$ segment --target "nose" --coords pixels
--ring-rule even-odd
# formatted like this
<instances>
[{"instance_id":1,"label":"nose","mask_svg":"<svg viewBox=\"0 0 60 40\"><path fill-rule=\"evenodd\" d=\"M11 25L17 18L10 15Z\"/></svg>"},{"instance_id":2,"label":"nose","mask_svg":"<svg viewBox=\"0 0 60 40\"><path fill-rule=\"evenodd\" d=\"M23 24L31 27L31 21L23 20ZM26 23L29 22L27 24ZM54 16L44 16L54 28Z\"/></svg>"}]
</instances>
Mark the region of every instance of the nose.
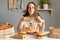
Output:
<instances>
[{"instance_id":1,"label":"nose","mask_svg":"<svg viewBox=\"0 0 60 40\"><path fill-rule=\"evenodd\" d=\"M32 10L32 7L29 9Z\"/></svg>"}]
</instances>

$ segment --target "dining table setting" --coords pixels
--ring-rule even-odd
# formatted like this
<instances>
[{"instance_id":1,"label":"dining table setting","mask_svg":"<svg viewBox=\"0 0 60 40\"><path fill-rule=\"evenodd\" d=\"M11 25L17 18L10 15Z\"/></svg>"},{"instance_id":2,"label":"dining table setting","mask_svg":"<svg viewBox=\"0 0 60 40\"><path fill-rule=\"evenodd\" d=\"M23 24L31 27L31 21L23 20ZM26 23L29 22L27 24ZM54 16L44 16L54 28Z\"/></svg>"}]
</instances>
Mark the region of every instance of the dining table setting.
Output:
<instances>
[{"instance_id":1,"label":"dining table setting","mask_svg":"<svg viewBox=\"0 0 60 40\"><path fill-rule=\"evenodd\" d=\"M21 36L19 37L19 34L16 32L14 34L11 35L9 35L9 37L5 37L5 38L0 38L0 40L60 40L59 38L51 38L46 35L49 33L48 31L45 31L45 36L44 37L37 37L35 35L32 35L32 34L26 34L26 35L24 34L24 37L22 39ZM21 34L20 35L21 35Z\"/></svg>"},{"instance_id":2,"label":"dining table setting","mask_svg":"<svg viewBox=\"0 0 60 40\"><path fill-rule=\"evenodd\" d=\"M4 24L0 25L0 40L60 40L60 28L56 28L53 26L52 25L49 29L49 31L45 31L41 32L36 31L34 27L33 27L31 23L31 27L30 25L28 29L24 29L24 30L19 32L15 32L14 28L11 24L7 23L8 24ZM31 29L32 29L32 30L31 31Z\"/></svg>"}]
</instances>

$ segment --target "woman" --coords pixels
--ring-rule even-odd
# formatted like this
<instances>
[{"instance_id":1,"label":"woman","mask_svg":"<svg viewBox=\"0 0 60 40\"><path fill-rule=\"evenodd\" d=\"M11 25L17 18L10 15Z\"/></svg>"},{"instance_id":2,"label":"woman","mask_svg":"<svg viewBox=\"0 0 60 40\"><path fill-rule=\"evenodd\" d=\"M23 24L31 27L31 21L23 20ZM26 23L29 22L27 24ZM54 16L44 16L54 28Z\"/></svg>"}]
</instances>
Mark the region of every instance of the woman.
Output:
<instances>
[{"instance_id":1,"label":"woman","mask_svg":"<svg viewBox=\"0 0 60 40\"><path fill-rule=\"evenodd\" d=\"M18 25L18 29L17 27L18 31L19 32L25 29L28 29L27 32L29 29L30 24L33 24L34 28L32 28L36 30L33 31L31 27L30 31L31 29L30 33L31 32L39 31L37 30L38 28L41 33L42 32L44 31L45 23L45 22L39 14L37 10L36 6L34 2L29 2L26 9L26 12L21 19Z\"/></svg>"}]
</instances>

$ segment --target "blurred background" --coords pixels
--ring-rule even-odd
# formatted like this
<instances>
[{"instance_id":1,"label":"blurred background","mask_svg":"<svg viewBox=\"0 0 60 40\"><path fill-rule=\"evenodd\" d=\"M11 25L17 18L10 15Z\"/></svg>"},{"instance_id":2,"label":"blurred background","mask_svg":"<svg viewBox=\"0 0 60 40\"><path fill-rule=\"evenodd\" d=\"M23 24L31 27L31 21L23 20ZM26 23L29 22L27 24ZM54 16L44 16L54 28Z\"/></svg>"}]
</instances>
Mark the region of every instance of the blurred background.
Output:
<instances>
[{"instance_id":1,"label":"blurred background","mask_svg":"<svg viewBox=\"0 0 60 40\"><path fill-rule=\"evenodd\" d=\"M18 0L18 6L16 3L16 5L18 8L19 9L12 10L8 10L8 0L0 0L0 24L7 24L5 23L10 22L15 28L16 31L17 29L17 27L19 22L21 18L24 13L23 11L26 9L27 3L31 1L32 1L33 3L34 1L37 6L39 2L39 0L23 0L24 7L22 8L24 9L19 8L20 7L20 1L22 0ZM42 16L45 21L45 31L48 31L50 26L60 27L60 7L59 3L60 5L60 0L50 0L51 2L51 6L48 7L51 9L53 9L52 15L51 17L48 11L38 11L41 16Z\"/></svg>"}]
</instances>

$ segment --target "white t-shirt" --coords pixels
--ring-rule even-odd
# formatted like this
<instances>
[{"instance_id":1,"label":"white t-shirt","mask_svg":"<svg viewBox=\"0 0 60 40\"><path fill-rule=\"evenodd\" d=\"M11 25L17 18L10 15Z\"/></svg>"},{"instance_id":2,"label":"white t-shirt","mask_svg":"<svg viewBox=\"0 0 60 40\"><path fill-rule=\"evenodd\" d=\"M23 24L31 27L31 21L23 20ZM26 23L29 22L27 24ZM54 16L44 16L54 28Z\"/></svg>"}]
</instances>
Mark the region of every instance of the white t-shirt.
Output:
<instances>
[{"instance_id":1,"label":"white t-shirt","mask_svg":"<svg viewBox=\"0 0 60 40\"><path fill-rule=\"evenodd\" d=\"M24 27L29 27L30 23L33 23L34 27L38 30L39 30L38 23L35 19L36 18L31 18L31 19L28 17L24 17L24 19L25 21L23 21L21 27L22 25L22 29L26 28ZM39 16L38 18L42 21L42 20ZM25 19L26 19L27 20L25 20ZM41 24L41 23L40 22L40 24Z\"/></svg>"}]
</instances>

